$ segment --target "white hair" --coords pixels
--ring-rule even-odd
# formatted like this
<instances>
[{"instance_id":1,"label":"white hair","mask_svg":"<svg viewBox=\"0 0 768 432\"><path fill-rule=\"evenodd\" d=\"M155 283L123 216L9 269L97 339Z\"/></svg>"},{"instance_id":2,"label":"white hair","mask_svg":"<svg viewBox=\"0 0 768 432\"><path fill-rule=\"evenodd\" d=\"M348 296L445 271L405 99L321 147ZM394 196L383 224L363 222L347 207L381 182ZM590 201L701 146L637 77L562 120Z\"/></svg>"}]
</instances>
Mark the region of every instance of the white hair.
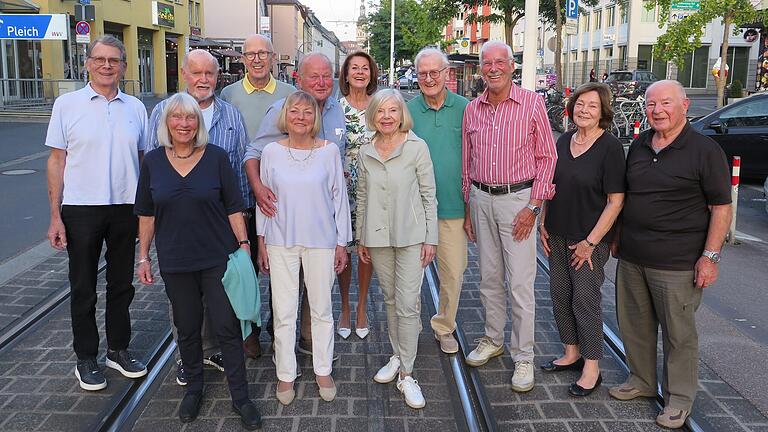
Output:
<instances>
[{"instance_id":1,"label":"white hair","mask_svg":"<svg viewBox=\"0 0 768 432\"><path fill-rule=\"evenodd\" d=\"M332 73L333 71L333 64L329 58L324 54L316 52L309 53L300 60L297 67L298 74L303 77L303 65L313 58L318 57L322 58L326 63Z\"/></svg>"},{"instance_id":2,"label":"white hair","mask_svg":"<svg viewBox=\"0 0 768 432\"><path fill-rule=\"evenodd\" d=\"M195 114L198 120L198 126L196 134L196 138L193 148L204 147L208 142L208 134L204 122L203 116L198 103L192 96L185 92L179 92L170 97L167 101L161 113L158 124L157 136L159 144L165 147L169 148L173 147L167 123L168 118L172 113Z\"/></svg>"},{"instance_id":3,"label":"white hair","mask_svg":"<svg viewBox=\"0 0 768 432\"><path fill-rule=\"evenodd\" d=\"M414 62L417 72L419 68L419 63L424 57L435 56L439 56L442 62L442 66L446 67L449 66L449 61L447 55L442 51L436 48L432 47L427 47L419 51L415 57Z\"/></svg>"},{"instance_id":4,"label":"white hair","mask_svg":"<svg viewBox=\"0 0 768 432\"><path fill-rule=\"evenodd\" d=\"M198 57L204 58L205 60L209 61L211 65L215 66L216 73L218 72L219 64L215 57L209 52L205 50L199 49L195 49L188 52L184 57L182 63L182 68L186 68L190 59Z\"/></svg>"},{"instance_id":5,"label":"white hair","mask_svg":"<svg viewBox=\"0 0 768 432\"><path fill-rule=\"evenodd\" d=\"M679 93L683 100L687 98L686 92L683 86L679 81L675 80L661 80L654 82L648 86L645 93L646 100L649 92L655 87L663 85L670 84L679 91Z\"/></svg>"},{"instance_id":6,"label":"white hair","mask_svg":"<svg viewBox=\"0 0 768 432\"><path fill-rule=\"evenodd\" d=\"M484 43L482 46L479 56L479 61L481 65L483 62L483 55L487 49L498 47L505 47L508 55L508 59L513 60L514 59L512 48L504 42L497 40L492 40Z\"/></svg>"},{"instance_id":7,"label":"white hair","mask_svg":"<svg viewBox=\"0 0 768 432\"><path fill-rule=\"evenodd\" d=\"M270 51L274 51L273 45L271 39L264 35L260 34L252 34L245 38L243 45L243 49L248 42L253 40L255 39L259 39L263 41L267 44L269 52Z\"/></svg>"}]
</instances>

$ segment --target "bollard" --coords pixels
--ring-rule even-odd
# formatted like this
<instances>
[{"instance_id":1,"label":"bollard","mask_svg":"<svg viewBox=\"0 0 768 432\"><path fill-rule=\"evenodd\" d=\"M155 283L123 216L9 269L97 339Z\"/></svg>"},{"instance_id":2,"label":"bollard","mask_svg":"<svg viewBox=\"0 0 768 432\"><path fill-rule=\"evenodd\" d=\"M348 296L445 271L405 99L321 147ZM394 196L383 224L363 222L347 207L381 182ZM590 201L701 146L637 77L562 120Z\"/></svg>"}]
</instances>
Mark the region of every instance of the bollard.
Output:
<instances>
[{"instance_id":1,"label":"bollard","mask_svg":"<svg viewBox=\"0 0 768 432\"><path fill-rule=\"evenodd\" d=\"M640 123L639 121L635 121L634 126L633 135L633 139L635 139L639 136L640 130Z\"/></svg>"},{"instance_id":2,"label":"bollard","mask_svg":"<svg viewBox=\"0 0 768 432\"><path fill-rule=\"evenodd\" d=\"M740 244L736 238L736 220L738 200L738 192L740 177L740 156L733 156L732 181L732 189L731 193L732 199L732 219L727 238L726 239L729 244L735 245Z\"/></svg>"},{"instance_id":3,"label":"bollard","mask_svg":"<svg viewBox=\"0 0 768 432\"><path fill-rule=\"evenodd\" d=\"M570 96L571 91L570 87L565 87L565 96L568 97Z\"/></svg>"},{"instance_id":4,"label":"bollard","mask_svg":"<svg viewBox=\"0 0 768 432\"><path fill-rule=\"evenodd\" d=\"M566 108L564 108L563 111L563 129L564 131L568 131L569 127L568 129L569 123L568 125L569 119L568 112Z\"/></svg>"}]
</instances>

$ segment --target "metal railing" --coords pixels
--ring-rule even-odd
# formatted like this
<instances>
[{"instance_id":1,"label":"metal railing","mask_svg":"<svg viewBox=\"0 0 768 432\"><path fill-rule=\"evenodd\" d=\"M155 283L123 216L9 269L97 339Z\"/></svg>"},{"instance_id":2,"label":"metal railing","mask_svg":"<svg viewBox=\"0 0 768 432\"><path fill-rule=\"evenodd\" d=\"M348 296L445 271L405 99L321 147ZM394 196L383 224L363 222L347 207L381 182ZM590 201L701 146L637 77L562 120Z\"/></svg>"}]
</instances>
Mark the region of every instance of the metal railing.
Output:
<instances>
[{"instance_id":1,"label":"metal railing","mask_svg":"<svg viewBox=\"0 0 768 432\"><path fill-rule=\"evenodd\" d=\"M59 96L82 88L85 84L83 80L69 79L45 79L23 78L5 78L0 80L0 111L21 111L50 113L55 99ZM138 97L140 93L140 82L136 80L122 80L120 84L121 91Z\"/></svg>"}]
</instances>

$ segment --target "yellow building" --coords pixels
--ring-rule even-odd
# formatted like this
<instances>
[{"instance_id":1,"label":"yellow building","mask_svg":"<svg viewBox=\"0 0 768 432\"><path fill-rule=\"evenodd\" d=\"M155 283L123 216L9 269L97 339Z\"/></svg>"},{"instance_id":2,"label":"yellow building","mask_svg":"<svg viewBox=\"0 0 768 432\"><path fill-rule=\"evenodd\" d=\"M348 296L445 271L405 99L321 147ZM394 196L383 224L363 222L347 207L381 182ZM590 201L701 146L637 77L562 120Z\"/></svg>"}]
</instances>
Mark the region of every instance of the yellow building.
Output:
<instances>
[{"instance_id":1,"label":"yellow building","mask_svg":"<svg viewBox=\"0 0 768 432\"><path fill-rule=\"evenodd\" d=\"M194 39L202 33L203 18L202 13L204 0L172 0L162 1L140 0L102 0L93 2L94 19L90 22L91 40L105 34L111 34L123 41L127 52L127 66L124 89L128 93L136 95L150 95L163 96L177 91L180 83L178 75L182 59L190 44L190 36ZM39 79L48 80L82 79L86 45L75 43L75 8L80 7L76 1L46 0L35 0L26 2L36 4L40 14L70 14L70 41L39 41Z\"/></svg>"}]
</instances>

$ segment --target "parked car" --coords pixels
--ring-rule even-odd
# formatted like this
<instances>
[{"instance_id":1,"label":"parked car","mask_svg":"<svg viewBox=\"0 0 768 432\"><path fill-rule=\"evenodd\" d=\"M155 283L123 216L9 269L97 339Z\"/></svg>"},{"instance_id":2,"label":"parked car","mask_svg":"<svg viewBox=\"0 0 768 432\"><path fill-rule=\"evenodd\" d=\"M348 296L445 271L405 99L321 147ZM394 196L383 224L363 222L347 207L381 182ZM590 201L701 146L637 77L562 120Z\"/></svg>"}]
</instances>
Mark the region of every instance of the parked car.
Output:
<instances>
[{"instance_id":1,"label":"parked car","mask_svg":"<svg viewBox=\"0 0 768 432\"><path fill-rule=\"evenodd\" d=\"M398 81L400 89L404 89L408 88L408 80L405 75L403 75L398 78ZM414 73L412 80L412 89L418 89L418 77Z\"/></svg>"},{"instance_id":2,"label":"parked car","mask_svg":"<svg viewBox=\"0 0 768 432\"><path fill-rule=\"evenodd\" d=\"M628 71L611 71L605 81L612 90L614 97L625 97L634 98L644 94L647 87L658 79L652 72L644 70L636 70Z\"/></svg>"},{"instance_id":3,"label":"parked car","mask_svg":"<svg viewBox=\"0 0 768 432\"><path fill-rule=\"evenodd\" d=\"M705 116L692 120L691 126L718 142L728 157L729 165L732 165L733 156L741 156L740 176L745 178L762 180L768 176L768 92L755 94L719 109Z\"/></svg>"}]
</instances>

